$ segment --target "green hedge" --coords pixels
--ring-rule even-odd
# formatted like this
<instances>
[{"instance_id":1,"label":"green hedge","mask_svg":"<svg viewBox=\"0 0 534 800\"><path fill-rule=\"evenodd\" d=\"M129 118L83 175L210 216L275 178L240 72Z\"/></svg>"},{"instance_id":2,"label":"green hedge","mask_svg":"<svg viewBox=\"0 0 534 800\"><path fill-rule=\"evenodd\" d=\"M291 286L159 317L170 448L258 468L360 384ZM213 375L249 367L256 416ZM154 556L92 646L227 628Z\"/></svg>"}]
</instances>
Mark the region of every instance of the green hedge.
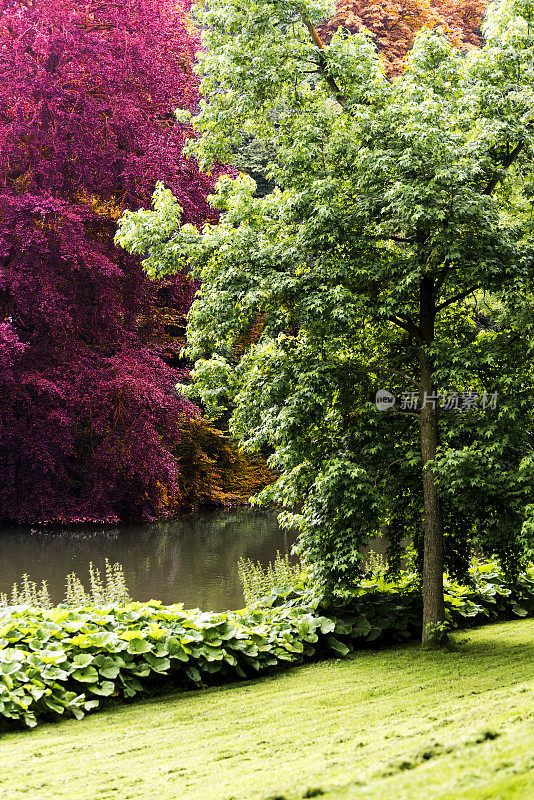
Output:
<instances>
[{"instance_id":1,"label":"green hedge","mask_svg":"<svg viewBox=\"0 0 534 800\"><path fill-rule=\"evenodd\" d=\"M213 679L230 680L255 674L265 669L310 658L315 654L317 643L334 630L335 622L293 604L238 613L209 614L196 611L185 611L181 605L165 607L153 601L147 604L133 603L123 608L52 609L48 610L26 609L6 611L0 617L0 714L11 719L20 719L32 727L39 717L68 713L78 718L99 704L100 698L112 696L131 697L159 679L172 676L173 681L196 686Z\"/></svg>"},{"instance_id":2,"label":"green hedge","mask_svg":"<svg viewBox=\"0 0 534 800\"><path fill-rule=\"evenodd\" d=\"M75 610L60 607L46 610L18 606L0 610L0 716L8 723L21 722L34 727L38 719L69 715L80 718L107 697L129 698L146 689L166 682L199 687L211 681L228 681L331 654L342 655L372 642L410 639L420 634L421 603L419 586L413 576L404 576L398 584L366 582L349 599L329 603L304 585L275 591L244 611L217 614L183 610L183 605L163 606L159 602L133 603L123 607L88 607ZM495 564L478 565L472 572L472 587L447 582L447 614L451 627L534 613L534 569L521 575L512 592Z\"/></svg>"}]
</instances>

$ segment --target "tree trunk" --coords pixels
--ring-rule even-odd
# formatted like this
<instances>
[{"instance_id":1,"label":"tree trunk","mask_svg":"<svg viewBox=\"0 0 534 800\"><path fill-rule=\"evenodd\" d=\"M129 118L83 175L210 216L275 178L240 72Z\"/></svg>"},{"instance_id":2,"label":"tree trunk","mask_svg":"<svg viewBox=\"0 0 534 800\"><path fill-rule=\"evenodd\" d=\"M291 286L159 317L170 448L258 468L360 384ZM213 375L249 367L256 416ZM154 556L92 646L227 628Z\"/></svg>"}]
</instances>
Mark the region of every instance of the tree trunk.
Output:
<instances>
[{"instance_id":1,"label":"tree trunk","mask_svg":"<svg viewBox=\"0 0 534 800\"><path fill-rule=\"evenodd\" d=\"M420 320L420 329L423 340L419 349L421 398L420 434L423 468L422 472L424 503L424 549L423 572L423 614L422 641L423 645L439 644L443 634L441 626L445 619L443 589L443 532L442 509L438 490L433 472L426 464L435 458L438 444L438 429L437 425L438 405L433 380L431 363L425 349L425 344L430 344L434 338L435 306L432 279L423 279L421 289Z\"/></svg>"}]
</instances>

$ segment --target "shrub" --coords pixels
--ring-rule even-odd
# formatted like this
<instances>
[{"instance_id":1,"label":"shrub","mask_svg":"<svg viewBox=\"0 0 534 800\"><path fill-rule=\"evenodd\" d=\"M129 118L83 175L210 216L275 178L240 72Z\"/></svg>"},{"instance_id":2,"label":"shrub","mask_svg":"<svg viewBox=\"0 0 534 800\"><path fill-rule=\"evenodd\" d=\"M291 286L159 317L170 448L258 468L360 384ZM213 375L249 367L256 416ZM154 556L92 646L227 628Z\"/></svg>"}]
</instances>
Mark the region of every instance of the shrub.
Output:
<instances>
[{"instance_id":1,"label":"shrub","mask_svg":"<svg viewBox=\"0 0 534 800\"><path fill-rule=\"evenodd\" d=\"M411 573L404 573L394 585L382 578L366 581L355 590L353 597L342 601L325 598L297 579L290 587L278 587L242 611L217 613L184 610L183 605L164 606L158 602L48 609L25 607L0 609L0 716L11 723L20 721L31 727L41 718L69 714L79 718L107 697L129 698L148 688L170 681L174 684L199 686L214 681L229 681L331 654L345 656L352 650L376 642L401 641L417 636L421 628L421 588ZM521 575L512 588L506 582L501 569L494 563L476 564L471 567L471 587L446 580L447 617L450 628L534 613L534 566Z\"/></svg>"},{"instance_id":2,"label":"shrub","mask_svg":"<svg viewBox=\"0 0 534 800\"><path fill-rule=\"evenodd\" d=\"M160 602L152 601L146 604L133 603L123 607L90 607L78 609L6 609L0 612L0 643L3 647L0 663L0 714L11 720L20 720L30 727L35 725L38 718L67 714L80 718L86 711L98 706L102 697L131 697L168 676L176 683L199 686L214 679L227 680L253 675L265 669L302 661L315 655L319 643L334 630L335 622L296 604L250 609L245 611L218 614L184 610L182 605L163 607Z\"/></svg>"}]
</instances>

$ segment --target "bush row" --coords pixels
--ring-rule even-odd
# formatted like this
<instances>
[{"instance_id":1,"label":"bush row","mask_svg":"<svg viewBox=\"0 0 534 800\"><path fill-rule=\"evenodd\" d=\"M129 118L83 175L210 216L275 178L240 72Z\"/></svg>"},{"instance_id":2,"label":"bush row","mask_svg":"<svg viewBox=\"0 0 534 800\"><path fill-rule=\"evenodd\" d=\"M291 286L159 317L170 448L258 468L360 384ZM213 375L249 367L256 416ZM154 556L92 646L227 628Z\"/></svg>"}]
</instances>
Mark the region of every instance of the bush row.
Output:
<instances>
[{"instance_id":1,"label":"bush row","mask_svg":"<svg viewBox=\"0 0 534 800\"><path fill-rule=\"evenodd\" d=\"M249 676L284 663L298 662L314 656L319 639L327 641L336 626L333 621L293 604L253 609L240 613L213 614L184 610L181 605L165 607L151 600L148 604L132 603L125 607L39 610L32 608L6 610L0 617L0 714L7 718L21 720L32 727L40 717L67 713L79 718L98 705L102 697L131 697L163 677L172 677L174 682L199 686L213 679L226 680Z\"/></svg>"},{"instance_id":2,"label":"bush row","mask_svg":"<svg viewBox=\"0 0 534 800\"><path fill-rule=\"evenodd\" d=\"M26 607L0 609L0 715L6 723L22 722L31 727L40 719L68 715L80 718L107 697L127 698L164 682L198 687L213 681L228 681L331 654L342 655L373 642L409 639L420 634L421 614L421 593L414 576L404 576L394 585L382 580L361 585L351 598L329 602L305 585L274 590L252 606L239 612L211 613L184 610L182 605L164 606L156 601L122 606L41 609ZM522 574L512 591L494 563L474 567L470 588L447 581L446 590L447 615L451 627L534 613L534 569Z\"/></svg>"}]
</instances>

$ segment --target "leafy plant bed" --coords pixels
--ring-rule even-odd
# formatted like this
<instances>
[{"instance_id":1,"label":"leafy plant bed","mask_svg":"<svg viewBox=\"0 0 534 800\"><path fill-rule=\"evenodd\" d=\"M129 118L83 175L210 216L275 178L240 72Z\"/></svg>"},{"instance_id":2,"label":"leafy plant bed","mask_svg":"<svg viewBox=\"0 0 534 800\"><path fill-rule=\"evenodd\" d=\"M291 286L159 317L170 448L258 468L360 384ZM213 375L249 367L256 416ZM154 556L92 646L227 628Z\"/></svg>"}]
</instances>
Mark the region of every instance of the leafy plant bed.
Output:
<instances>
[{"instance_id":1,"label":"leafy plant bed","mask_svg":"<svg viewBox=\"0 0 534 800\"><path fill-rule=\"evenodd\" d=\"M332 654L343 655L370 642L407 640L419 634L421 615L420 592L414 575L404 575L398 583L366 582L357 589L353 597L332 603L303 584L286 589L276 589L243 611L216 613L184 610L183 605L165 606L156 601L118 606L40 609L23 606L0 609L0 715L6 724L21 722L32 728L38 719L69 715L80 718L107 697L128 698L166 682L200 687L206 683L229 681ZM449 626L455 627L534 613L534 567L520 575L512 590L495 564L480 564L472 569L470 588L447 581L447 613Z\"/></svg>"}]
</instances>

